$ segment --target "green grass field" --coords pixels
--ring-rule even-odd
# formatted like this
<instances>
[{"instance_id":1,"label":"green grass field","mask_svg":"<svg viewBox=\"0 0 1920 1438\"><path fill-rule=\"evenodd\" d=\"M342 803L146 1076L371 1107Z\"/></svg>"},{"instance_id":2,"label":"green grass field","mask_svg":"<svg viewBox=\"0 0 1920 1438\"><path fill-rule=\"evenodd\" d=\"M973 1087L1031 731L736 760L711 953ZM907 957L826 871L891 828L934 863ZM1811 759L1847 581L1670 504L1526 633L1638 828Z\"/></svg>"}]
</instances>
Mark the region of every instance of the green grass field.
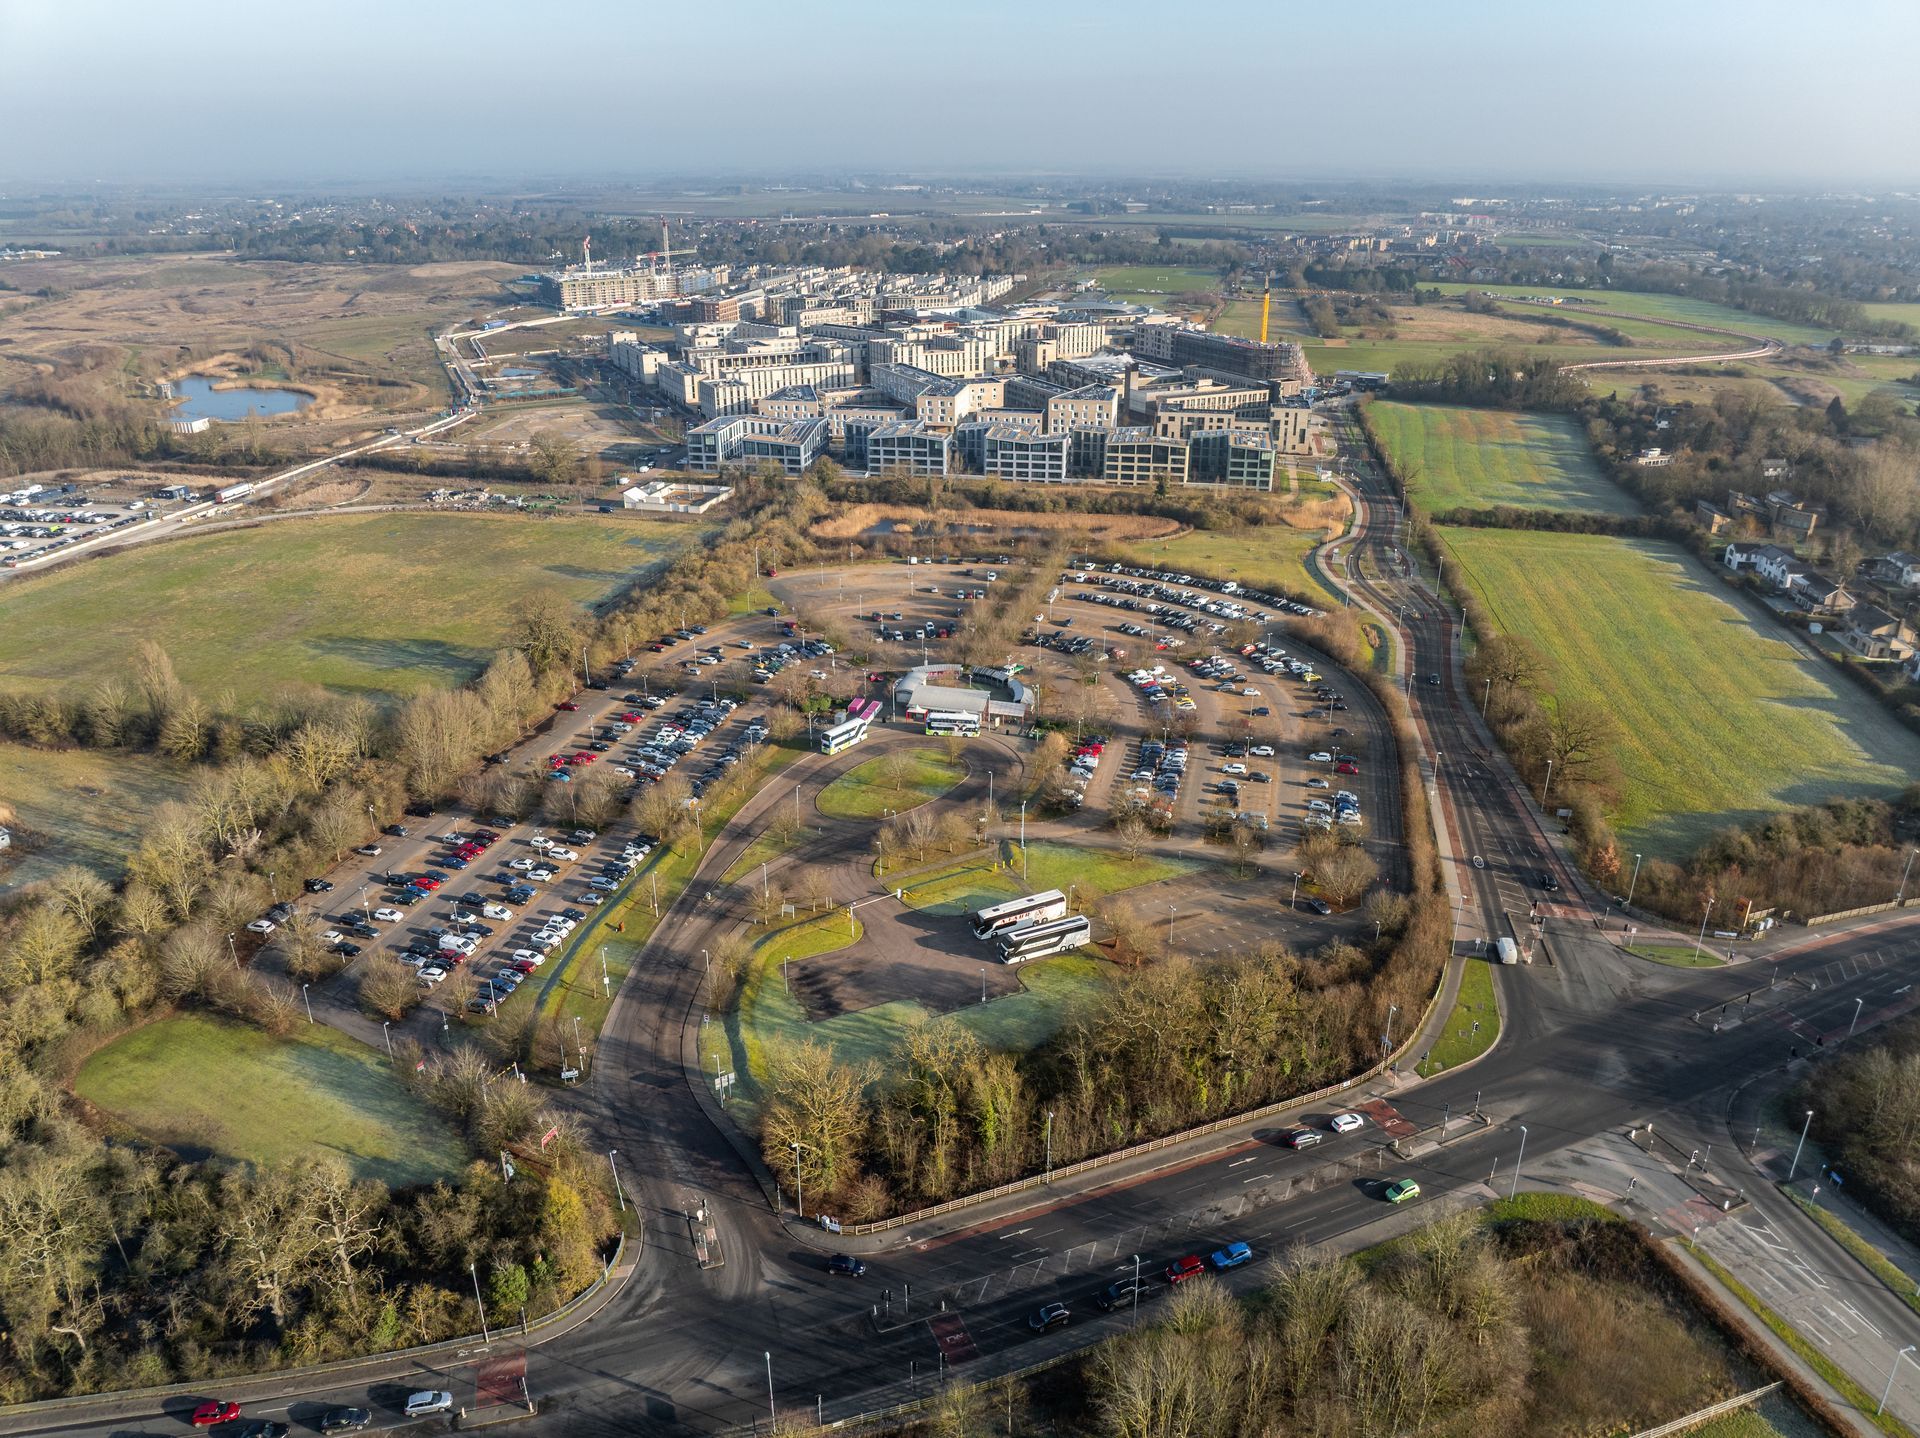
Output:
<instances>
[{"instance_id":1,"label":"green grass field","mask_svg":"<svg viewBox=\"0 0 1920 1438\"><path fill-rule=\"evenodd\" d=\"M1195 267L1164 267L1133 265L1099 270L1094 277L1102 288L1128 295L1163 296L1186 292L1219 291L1222 279L1217 271Z\"/></svg>"},{"instance_id":2,"label":"green grass field","mask_svg":"<svg viewBox=\"0 0 1920 1438\"><path fill-rule=\"evenodd\" d=\"M1254 529L1193 531L1164 540L1137 542L1123 547L1129 558L1137 564L1203 573L1265 588L1278 588L1309 599L1334 597L1306 561L1310 552L1330 536L1327 531L1272 525Z\"/></svg>"},{"instance_id":3,"label":"green grass field","mask_svg":"<svg viewBox=\"0 0 1920 1438\"><path fill-rule=\"evenodd\" d=\"M1420 1059L1416 1069L1423 1078L1455 1067L1486 1052L1498 1038L1500 1023L1492 976L1492 964L1484 958L1468 957L1464 963L1459 991L1441 1037Z\"/></svg>"},{"instance_id":4,"label":"green grass field","mask_svg":"<svg viewBox=\"0 0 1920 1438\"><path fill-rule=\"evenodd\" d=\"M1601 473L1578 426L1568 416L1375 401L1367 413L1386 450L1409 479L1410 497L1429 513L1504 505L1535 509L1588 511L1626 515L1640 512L1636 501Z\"/></svg>"},{"instance_id":5,"label":"green grass field","mask_svg":"<svg viewBox=\"0 0 1920 1438\"><path fill-rule=\"evenodd\" d=\"M1441 282L1435 287L1444 292L1483 291L1499 296L1562 296L1592 302L1560 307L1571 316L1607 321L1608 316L1644 317L1726 328L1740 333L1772 336L1790 343L1821 345L1835 337L1831 330L1779 320L1688 297L1628 291L1569 290L1546 287Z\"/></svg>"},{"instance_id":6,"label":"green grass field","mask_svg":"<svg viewBox=\"0 0 1920 1438\"><path fill-rule=\"evenodd\" d=\"M1674 545L1601 536L1442 528L1455 570L1476 588L1500 628L1526 637L1548 657L1560 696L1594 704L1612 715L1619 726L1622 796L1615 822L1634 849L1679 860L1718 828L1842 794L1886 793L1907 783L1920 764L1920 742L1867 696L1833 677L1823 661L1802 654L1773 627L1739 607L1699 562Z\"/></svg>"},{"instance_id":7,"label":"green grass field","mask_svg":"<svg viewBox=\"0 0 1920 1438\"><path fill-rule=\"evenodd\" d=\"M10 585L0 635L0 685L16 689L63 688L110 676L126 679L139 641L152 638L168 650L183 681L210 699L230 689L242 695L294 680L378 697L401 696L466 680L514 633L516 616L529 596L544 590L587 604L630 584L707 531L670 522L404 513L285 520L250 529L157 543Z\"/></svg>"},{"instance_id":8,"label":"green grass field","mask_svg":"<svg viewBox=\"0 0 1920 1438\"><path fill-rule=\"evenodd\" d=\"M15 810L16 844L0 862L0 895L45 878L67 864L82 864L110 880L118 878L153 808L184 793L189 773L149 756L78 749L51 751L0 742L0 800Z\"/></svg>"},{"instance_id":9,"label":"green grass field","mask_svg":"<svg viewBox=\"0 0 1920 1438\"><path fill-rule=\"evenodd\" d=\"M74 1092L143 1136L192 1158L215 1157L249 1161L283 1161L332 1152L348 1160L356 1174L399 1186L453 1176L469 1158L460 1141L395 1079L385 1057L324 1025L303 1026L283 1041L254 1028L192 1012L169 1017L133 1030L89 1057L75 1081Z\"/></svg>"},{"instance_id":10,"label":"green grass field","mask_svg":"<svg viewBox=\"0 0 1920 1438\"><path fill-rule=\"evenodd\" d=\"M816 800L820 812L834 818L879 818L889 809L899 812L932 800L959 784L966 776L965 764L950 763L941 751L930 749L898 751L910 763L898 786L887 782L886 769L893 755L878 757L861 763L827 784Z\"/></svg>"}]
</instances>

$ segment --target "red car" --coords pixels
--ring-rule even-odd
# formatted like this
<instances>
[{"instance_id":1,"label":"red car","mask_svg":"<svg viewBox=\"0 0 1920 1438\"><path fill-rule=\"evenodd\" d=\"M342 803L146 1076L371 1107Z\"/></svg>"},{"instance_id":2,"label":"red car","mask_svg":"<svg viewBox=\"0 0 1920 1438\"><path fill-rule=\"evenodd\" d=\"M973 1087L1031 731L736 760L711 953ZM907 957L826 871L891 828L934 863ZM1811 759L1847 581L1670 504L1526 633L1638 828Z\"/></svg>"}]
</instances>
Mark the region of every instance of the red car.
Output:
<instances>
[{"instance_id":1,"label":"red car","mask_svg":"<svg viewBox=\"0 0 1920 1438\"><path fill-rule=\"evenodd\" d=\"M207 1427L239 1419L241 1409L239 1403L210 1400L199 1405L191 1414L190 1423L196 1427Z\"/></svg>"},{"instance_id":2,"label":"red car","mask_svg":"<svg viewBox=\"0 0 1920 1438\"><path fill-rule=\"evenodd\" d=\"M582 765L591 764L596 761L597 756L590 753L582 752L569 756L566 762L571 765Z\"/></svg>"},{"instance_id":3,"label":"red car","mask_svg":"<svg viewBox=\"0 0 1920 1438\"><path fill-rule=\"evenodd\" d=\"M1344 775L1356 775L1360 772L1358 766L1350 761L1336 765L1336 773Z\"/></svg>"},{"instance_id":4,"label":"red car","mask_svg":"<svg viewBox=\"0 0 1920 1438\"><path fill-rule=\"evenodd\" d=\"M1165 1280L1170 1284L1177 1284L1205 1273L1205 1265L1198 1255L1187 1255L1169 1264L1164 1273Z\"/></svg>"},{"instance_id":5,"label":"red car","mask_svg":"<svg viewBox=\"0 0 1920 1438\"><path fill-rule=\"evenodd\" d=\"M430 892L439 889L443 881L430 876L422 875L411 881L413 887Z\"/></svg>"},{"instance_id":6,"label":"red car","mask_svg":"<svg viewBox=\"0 0 1920 1438\"><path fill-rule=\"evenodd\" d=\"M617 716L621 722L632 723L641 722L642 717L639 713L632 711L626 711Z\"/></svg>"},{"instance_id":7,"label":"red car","mask_svg":"<svg viewBox=\"0 0 1920 1438\"><path fill-rule=\"evenodd\" d=\"M558 710L566 712L576 712L581 708L578 703L571 701L564 701L557 706Z\"/></svg>"}]
</instances>

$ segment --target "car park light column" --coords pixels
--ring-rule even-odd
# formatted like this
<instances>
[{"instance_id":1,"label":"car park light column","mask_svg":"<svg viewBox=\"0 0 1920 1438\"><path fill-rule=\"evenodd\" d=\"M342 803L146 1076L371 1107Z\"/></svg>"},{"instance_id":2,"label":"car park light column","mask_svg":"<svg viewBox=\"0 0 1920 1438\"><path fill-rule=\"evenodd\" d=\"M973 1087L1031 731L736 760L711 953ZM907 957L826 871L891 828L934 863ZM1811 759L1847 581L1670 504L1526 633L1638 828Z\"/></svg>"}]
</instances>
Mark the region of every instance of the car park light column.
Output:
<instances>
[{"instance_id":1,"label":"car park light column","mask_svg":"<svg viewBox=\"0 0 1920 1438\"><path fill-rule=\"evenodd\" d=\"M1517 1189L1521 1174L1521 1170L1524 1160L1524 1150L1528 1129L1526 1125L1520 1124L1521 1139L1514 1169L1514 1174L1510 1191L1510 1199L1517 1194Z\"/></svg>"},{"instance_id":2,"label":"car park light column","mask_svg":"<svg viewBox=\"0 0 1920 1438\"><path fill-rule=\"evenodd\" d=\"M490 1342L490 1333L488 1329L484 1304L477 1279L477 1265L470 1262L470 1275L473 1281L475 1294L483 1329L483 1342Z\"/></svg>"}]
</instances>

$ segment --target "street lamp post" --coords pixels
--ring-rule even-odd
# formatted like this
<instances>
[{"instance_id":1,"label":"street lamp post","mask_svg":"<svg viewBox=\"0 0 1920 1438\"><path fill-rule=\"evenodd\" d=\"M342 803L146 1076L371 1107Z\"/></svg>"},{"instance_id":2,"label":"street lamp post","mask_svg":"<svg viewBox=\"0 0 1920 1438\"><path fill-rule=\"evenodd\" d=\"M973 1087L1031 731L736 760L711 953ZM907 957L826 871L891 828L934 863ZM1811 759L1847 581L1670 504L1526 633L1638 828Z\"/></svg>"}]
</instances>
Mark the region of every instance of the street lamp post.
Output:
<instances>
[{"instance_id":1,"label":"street lamp post","mask_svg":"<svg viewBox=\"0 0 1920 1438\"><path fill-rule=\"evenodd\" d=\"M1864 997L1856 997L1856 1011L1850 1023L1847 1037L1851 1038L1855 1032L1864 1002Z\"/></svg>"},{"instance_id":2,"label":"street lamp post","mask_svg":"<svg viewBox=\"0 0 1920 1438\"><path fill-rule=\"evenodd\" d=\"M768 1384L770 1420L777 1430L777 1414L775 1410L774 1389L771 1368L771 1360L770 1351L764 1351Z\"/></svg>"},{"instance_id":3,"label":"street lamp post","mask_svg":"<svg viewBox=\"0 0 1920 1438\"><path fill-rule=\"evenodd\" d=\"M308 991L310 986L306 983L302 983L301 988L303 1001L310 1024L314 1023Z\"/></svg>"},{"instance_id":4,"label":"street lamp post","mask_svg":"<svg viewBox=\"0 0 1920 1438\"><path fill-rule=\"evenodd\" d=\"M1140 1272L1141 1258L1136 1253L1133 1257L1134 1271L1134 1283L1132 1295L1132 1321L1131 1326L1137 1327L1138 1307L1140 1287Z\"/></svg>"},{"instance_id":5,"label":"street lamp post","mask_svg":"<svg viewBox=\"0 0 1920 1438\"><path fill-rule=\"evenodd\" d=\"M1903 875L1895 901L1896 905L1903 903L1905 891L1915 855L1920 853L1920 849L1910 850L1909 857L1903 870Z\"/></svg>"},{"instance_id":6,"label":"street lamp post","mask_svg":"<svg viewBox=\"0 0 1920 1438\"><path fill-rule=\"evenodd\" d=\"M1174 905L1169 904L1169 921L1167 933L1167 954L1170 958L1171 948L1171 942L1175 922L1176 910Z\"/></svg>"},{"instance_id":7,"label":"street lamp post","mask_svg":"<svg viewBox=\"0 0 1920 1438\"><path fill-rule=\"evenodd\" d=\"M470 1274L472 1278L483 1330L483 1341L490 1342L490 1334L487 1322L484 1304L477 1278L477 1265L470 1262Z\"/></svg>"},{"instance_id":8,"label":"street lamp post","mask_svg":"<svg viewBox=\"0 0 1920 1438\"><path fill-rule=\"evenodd\" d=\"M1637 879L1643 857L1641 853L1636 853L1634 867L1627 896L1625 902L1625 907L1631 908L1633 895L1637 886Z\"/></svg>"},{"instance_id":9,"label":"street lamp post","mask_svg":"<svg viewBox=\"0 0 1920 1438\"><path fill-rule=\"evenodd\" d=\"M1915 1345L1908 1345L1898 1352L1891 1366L1887 1381L1876 1410L1876 1416L1882 1415L1890 1395L1892 1385L1902 1359L1915 1351Z\"/></svg>"},{"instance_id":10,"label":"street lamp post","mask_svg":"<svg viewBox=\"0 0 1920 1438\"><path fill-rule=\"evenodd\" d=\"M390 1025L389 1021L383 1021L382 1028L386 1047L390 1060L393 1058L393 1053L390 1032Z\"/></svg>"},{"instance_id":11,"label":"street lamp post","mask_svg":"<svg viewBox=\"0 0 1920 1438\"><path fill-rule=\"evenodd\" d=\"M1293 888L1289 906L1290 910L1297 907L1298 887L1303 871L1297 871L1293 873Z\"/></svg>"},{"instance_id":12,"label":"street lamp post","mask_svg":"<svg viewBox=\"0 0 1920 1438\"><path fill-rule=\"evenodd\" d=\"M1514 1169L1514 1174L1510 1191L1510 1198L1517 1194L1517 1188L1524 1159L1524 1149L1528 1131L1527 1125L1520 1125L1521 1139L1519 1150Z\"/></svg>"},{"instance_id":13,"label":"street lamp post","mask_svg":"<svg viewBox=\"0 0 1920 1438\"><path fill-rule=\"evenodd\" d=\"M1709 899L1706 906L1699 932L1696 938L1696 945L1693 956L1698 960L1701 946L1712 909L1718 899Z\"/></svg>"},{"instance_id":14,"label":"street lamp post","mask_svg":"<svg viewBox=\"0 0 1920 1438\"><path fill-rule=\"evenodd\" d=\"M1547 798L1550 787L1553 768L1553 761L1550 757L1547 761L1546 777L1543 786L1541 801L1541 805L1544 812L1547 804Z\"/></svg>"},{"instance_id":15,"label":"street lamp post","mask_svg":"<svg viewBox=\"0 0 1920 1438\"><path fill-rule=\"evenodd\" d=\"M1045 1166L1046 1175L1045 1182L1050 1183L1051 1179L1051 1128L1054 1116L1054 1111L1046 1111L1045 1120L1045 1145L1046 1149Z\"/></svg>"},{"instance_id":16,"label":"street lamp post","mask_svg":"<svg viewBox=\"0 0 1920 1438\"><path fill-rule=\"evenodd\" d=\"M1795 1153L1791 1163L1788 1179L1789 1184L1793 1181L1810 1126L1814 1111L1810 1109L1805 1111L1805 1119L1803 1123L1803 1131L1796 1145Z\"/></svg>"},{"instance_id":17,"label":"street lamp post","mask_svg":"<svg viewBox=\"0 0 1920 1438\"><path fill-rule=\"evenodd\" d=\"M621 1212L625 1212L624 1197L615 1162L615 1158L617 1154L617 1149L610 1149L608 1153L609 1163L616 1188L616 1193Z\"/></svg>"},{"instance_id":18,"label":"street lamp post","mask_svg":"<svg viewBox=\"0 0 1920 1438\"><path fill-rule=\"evenodd\" d=\"M804 1198L802 1184L802 1176L800 1158L800 1151L804 1145L800 1141L794 1140L789 1145L794 1154L795 1168L796 1200L797 1213L800 1218L804 1220Z\"/></svg>"},{"instance_id":19,"label":"street lamp post","mask_svg":"<svg viewBox=\"0 0 1920 1438\"><path fill-rule=\"evenodd\" d=\"M1391 1028L1394 1016L1397 1012L1397 1005L1390 1005L1387 1017L1383 1044L1385 1051L1391 1052Z\"/></svg>"}]
</instances>

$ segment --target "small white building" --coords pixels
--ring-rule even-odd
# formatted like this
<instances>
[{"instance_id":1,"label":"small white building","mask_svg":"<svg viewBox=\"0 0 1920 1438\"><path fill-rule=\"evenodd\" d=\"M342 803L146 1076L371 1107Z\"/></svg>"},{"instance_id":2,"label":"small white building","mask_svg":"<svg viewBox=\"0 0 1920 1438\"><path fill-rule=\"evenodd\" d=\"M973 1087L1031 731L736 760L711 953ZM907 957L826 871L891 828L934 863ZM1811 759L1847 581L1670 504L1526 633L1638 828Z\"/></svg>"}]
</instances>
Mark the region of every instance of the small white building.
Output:
<instances>
[{"instance_id":1,"label":"small white building","mask_svg":"<svg viewBox=\"0 0 1920 1438\"><path fill-rule=\"evenodd\" d=\"M732 487L694 484L665 480L653 480L620 491L623 508L653 512L703 514L730 498L733 492Z\"/></svg>"},{"instance_id":2,"label":"small white building","mask_svg":"<svg viewBox=\"0 0 1920 1438\"><path fill-rule=\"evenodd\" d=\"M206 416L196 418L168 418L164 422L169 431L176 434L190 435L205 432L211 427L212 420Z\"/></svg>"}]
</instances>

